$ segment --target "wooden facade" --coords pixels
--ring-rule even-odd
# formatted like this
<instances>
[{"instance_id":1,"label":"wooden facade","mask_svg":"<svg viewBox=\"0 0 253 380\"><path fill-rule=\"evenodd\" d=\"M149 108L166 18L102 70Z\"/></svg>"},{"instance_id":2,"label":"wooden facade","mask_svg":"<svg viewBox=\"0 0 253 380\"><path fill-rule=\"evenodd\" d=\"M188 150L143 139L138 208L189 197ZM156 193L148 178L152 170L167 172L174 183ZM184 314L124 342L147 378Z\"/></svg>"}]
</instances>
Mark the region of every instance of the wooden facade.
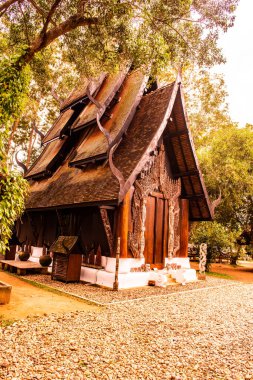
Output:
<instances>
[{"instance_id":1,"label":"wooden facade","mask_svg":"<svg viewBox=\"0 0 253 380\"><path fill-rule=\"evenodd\" d=\"M165 258L174 256L187 257L189 221L211 220L212 210L198 164L187 120L180 77L173 83L150 92L146 87L148 79L142 72L125 70L117 74L101 77L96 81L82 83L79 89L75 90L64 103L57 121L49 131L43 141L45 149L26 174L26 178L31 182L31 191L21 223L17 222L17 236L19 241L38 246L45 245L49 247L59 235L77 235L82 246L83 256L87 255L101 247L102 255L115 256L117 241L120 236L120 257L145 257L145 262L155 266L162 266Z\"/></svg>"}]
</instances>

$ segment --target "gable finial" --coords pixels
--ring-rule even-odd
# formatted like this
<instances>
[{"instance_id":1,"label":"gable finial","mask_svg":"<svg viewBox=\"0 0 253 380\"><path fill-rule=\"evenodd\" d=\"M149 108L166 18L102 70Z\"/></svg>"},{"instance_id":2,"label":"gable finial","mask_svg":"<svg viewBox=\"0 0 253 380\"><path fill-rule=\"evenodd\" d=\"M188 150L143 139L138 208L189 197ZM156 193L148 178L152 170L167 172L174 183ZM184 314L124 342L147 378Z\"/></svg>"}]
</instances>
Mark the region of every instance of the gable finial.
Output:
<instances>
[{"instance_id":1,"label":"gable finial","mask_svg":"<svg viewBox=\"0 0 253 380\"><path fill-rule=\"evenodd\" d=\"M19 151L15 153L15 158L17 165L23 169L23 172L25 175L28 170L27 166L22 162L18 159L18 154L20 151L19 149Z\"/></svg>"},{"instance_id":2,"label":"gable finial","mask_svg":"<svg viewBox=\"0 0 253 380\"><path fill-rule=\"evenodd\" d=\"M107 140L108 146L108 150L107 148L108 154L109 166L114 176L115 176L119 183L120 188L118 198L119 202L121 202L122 201L127 190L128 182L127 180L126 182L122 173L115 165L113 161L113 154L117 147L118 147L120 140L117 135L115 139L114 140L111 136L110 132L105 129L102 125L100 121L100 117L104 110L105 110L105 106L95 99L91 94L88 85L86 92L87 96L91 102L97 106L98 110L96 117L97 124L100 130L104 135Z\"/></svg>"},{"instance_id":3,"label":"gable finial","mask_svg":"<svg viewBox=\"0 0 253 380\"><path fill-rule=\"evenodd\" d=\"M34 125L34 131L40 136L41 140L41 146L42 144L42 140L44 139L45 135L45 134L38 129L36 125Z\"/></svg>"}]
</instances>

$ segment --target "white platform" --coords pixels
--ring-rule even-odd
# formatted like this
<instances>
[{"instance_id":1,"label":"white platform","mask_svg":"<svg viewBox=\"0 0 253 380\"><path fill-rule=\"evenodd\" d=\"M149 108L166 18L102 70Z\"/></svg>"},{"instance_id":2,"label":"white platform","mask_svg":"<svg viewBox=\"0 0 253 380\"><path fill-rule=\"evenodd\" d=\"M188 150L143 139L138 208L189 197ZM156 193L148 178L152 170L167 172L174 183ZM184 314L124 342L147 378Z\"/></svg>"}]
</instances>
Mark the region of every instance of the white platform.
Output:
<instances>
[{"instance_id":1,"label":"white platform","mask_svg":"<svg viewBox=\"0 0 253 380\"><path fill-rule=\"evenodd\" d=\"M177 283L185 284L191 282L197 281L196 271L194 269L190 269L190 265L189 258L174 258L166 262L180 265L181 269L170 269L168 274L166 270L143 272L130 272L130 269L138 267L143 263L143 259L135 259L127 258L129 259L120 259L122 273L119 273L118 277L119 289L126 289L147 286L150 280L155 281L156 286L166 286L168 279L167 275L170 274L174 278ZM82 267L80 280L101 286L112 288L115 280L115 268L116 262L115 258L108 258L106 267L102 270L86 267ZM124 263L121 262L124 260Z\"/></svg>"},{"instance_id":2,"label":"white platform","mask_svg":"<svg viewBox=\"0 0 253 380\"><path fill-rule=\"evenodd\" d=\"M97 269L87 267L83 266L81 267L80 280L80 281L92 283L90 284L96 284L97 280L97 274L99 270Z\"/></svg>"},{"instance_id":3,"label":"white platform","mask_svg":"<svg viewBox=\"0 0 253 380\"><path fill-rule=\"evenodd\" d=\"M190 282L194 282L198 280L197 279L196 270L192 269L180 269L176 271L175 277L174 277L177 283L185 284Z\"/></svg>"},{"instance_id":4,"label":"white platform","mask_svg":"<svg viewBox=\"0 0 253 380\"><path fill-rule=\"evenodd\" d=\"M181 266L181 268L190 269L190 259L187 257L174 257L170 259L169 258L165 258L165 267L168 264L176 264Z\"/></svg>"},{"instance_id":5,"label":"white platform","mask_svg":"<svg viewBox=\"0 0 253 380\"><path fill-rule=\"evenodd\" d=\"M167 258L165 260L165 265L170 264L176 264L182 268L178 269L169 269L169 273L175 280L178 283L184 284L197 281L197 279L196 270L190 268L190 260L188 257L184 258L180 257L175 257L171 259Z\"/></svg>"},{"instance_id":6,"label":"white platform","mask_svg":"<svg viewBox=\"0 0 253 380\"><path fill-rule=\"evenodd\" d=\"M176 264L182 268L178 269L170 269L168 274L166 270L143 272L140 271L136 272L132 272L131 269L141 267L145 262L144 258L139 259L131 258L120 258L119 263L119 273L118 277L119 289L126 289L147 286L150 280L155 281L156 286L166 286L168 278L167 275L170 274L172 278L174 278L177 283L185 284L191 282L197 281L196 271L190 268L190 262L189 258L175 257L171 259L165 258L165 264ZM99 269L82 266L81 268L80 281L86 282L97 285L112 288L115 280L116 259L114 258L102 256L102 263L103 269ZM42 248L38 247L32 247L32 255L30 256L29 261L39 263L39 258L42 254ZM49 274L52 270L52 263L48 270ZM19 260L17 253L15 260Z\"/></svg>"},{"instance_id":7,"label":"white platform","mask_svg":"<svg viewBox=\"0 0 253 380\"><path fill-rule=\"evenodd\" d=\"M119 289L127 289L136 287L140 287L147 286L150 278L150 272L129 272L131 273L123 274L119 274L118 277ZM99 270L97 274L97 279L96 284L102 286L108 287L109 288L113 288L113 284L115 280L115 273L110 273L105 271Z\"/></svg>"}]
</instances>

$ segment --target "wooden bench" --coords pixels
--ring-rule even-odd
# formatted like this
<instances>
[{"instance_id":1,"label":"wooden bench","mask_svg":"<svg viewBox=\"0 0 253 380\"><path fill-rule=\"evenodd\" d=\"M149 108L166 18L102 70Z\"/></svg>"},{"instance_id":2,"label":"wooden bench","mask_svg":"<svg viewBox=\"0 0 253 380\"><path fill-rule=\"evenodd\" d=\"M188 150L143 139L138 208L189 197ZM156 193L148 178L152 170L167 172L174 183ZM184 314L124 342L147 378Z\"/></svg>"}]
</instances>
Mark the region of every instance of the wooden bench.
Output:
<instances>
[{"instance_id":1,"label":"wooden bench","mask_svg":"<svg viewBox=\"0 0 253 380\"><path fill-rule=\"evenodd\" d=\"M48 268L47 267L43 267L38 263L36 263L28 261L24 261L6 260L2 260L0 261L1 269L10 271L12 273L17 272L18 275L26 275L27 271L35 271L41 273L47 273Z\"/></svg>"}]
</instances>

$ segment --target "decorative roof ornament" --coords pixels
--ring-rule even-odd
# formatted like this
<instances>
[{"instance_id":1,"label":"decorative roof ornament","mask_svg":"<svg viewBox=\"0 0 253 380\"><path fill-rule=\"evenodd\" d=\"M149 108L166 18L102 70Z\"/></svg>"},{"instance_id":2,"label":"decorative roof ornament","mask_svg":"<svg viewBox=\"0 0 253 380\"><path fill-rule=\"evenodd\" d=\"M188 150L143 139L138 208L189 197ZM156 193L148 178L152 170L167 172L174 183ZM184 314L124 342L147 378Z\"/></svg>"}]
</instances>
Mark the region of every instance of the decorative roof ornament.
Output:
<instances>
[{"instance_id":1,"label":"decorative roof ornament","mask_svg":"<svg viewBox=\"0 0 253 380\"><path fill-rule=\"evenodd\" d=\"M19 150L19 151L15 153L15 160L17 165L23 169L23 172L25 175L28 169L26 165L18 159L18 153L22 150Z\"/></svg>"},{"instance_id":2,"label":"decorative roof ornament","mask_svg":"<svg viewBox=\"0 0 253 380\"><path fill-rule=\"evenodd\" d=\"M107 140L108 146L108 159L110 168L113 174L117 179L119 183L120 188L118 197L119 203L123 201L126 190L128 187L128 181L125 181L124 177L122 173L115 165L113 161L113 154L122 139L117 136L116 136L114 140L112 138L110 132L105 129L102 125L100 121L100 118L103 113L105 109L105 106L103 105L94 98L91 94L88 85L86 94L90 101L96 105L98 109L98 111L96 116L97 124L100 130L104 135Z\"/></svg>"},{"instance_id":3,"label":"decorative roof ornament","mask_svg":"<svg viewBox=\"0 0 253 380\"><path fill-rule=\"evenodd\" d=\"M39 130L36 126L35 124L34 126L34 131L40 136L41 140L41 144L42 146L42 142L45 136L45 134Z\"/></svg>"}]
</instances>

